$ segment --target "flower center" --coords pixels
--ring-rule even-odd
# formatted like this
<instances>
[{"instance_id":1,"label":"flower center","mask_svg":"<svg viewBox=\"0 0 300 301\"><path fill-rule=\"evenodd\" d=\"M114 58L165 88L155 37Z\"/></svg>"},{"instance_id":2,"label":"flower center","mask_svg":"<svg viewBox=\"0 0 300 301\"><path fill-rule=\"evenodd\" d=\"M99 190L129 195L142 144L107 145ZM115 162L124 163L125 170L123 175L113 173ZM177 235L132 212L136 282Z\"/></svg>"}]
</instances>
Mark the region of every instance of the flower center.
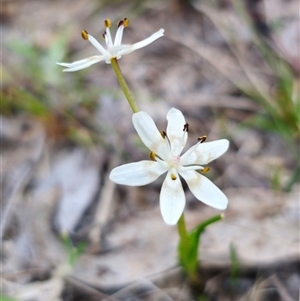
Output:
<instances>
[{"instance_id":1,"label":"flower center","mask_svg":"<svg viewBox=\"0 0 300 301\"><path fill-rule=\"evenodd\" d=\"M168 162L168 163L170 167L171 168L175 168L177 170L180 164L181 159L180 156L173 156Z\"/></svg>"}]
</instances>

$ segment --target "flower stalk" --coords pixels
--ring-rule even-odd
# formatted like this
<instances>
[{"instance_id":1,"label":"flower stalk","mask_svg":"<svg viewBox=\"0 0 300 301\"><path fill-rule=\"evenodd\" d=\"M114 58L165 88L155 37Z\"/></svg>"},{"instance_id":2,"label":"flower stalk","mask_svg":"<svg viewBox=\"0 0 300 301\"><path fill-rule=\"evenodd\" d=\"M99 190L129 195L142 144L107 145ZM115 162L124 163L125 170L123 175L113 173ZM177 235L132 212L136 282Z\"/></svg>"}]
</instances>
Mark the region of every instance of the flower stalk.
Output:
<instances>
[{"instance_id":1,"label":"flower stalk","mask_svg":"<svg viewBox=\"0 0 300 301\"><path fill-rule=\"evenodd\" d=\"M114 59L111 59L111 65L115 73L119 83L124 93L131 108L133 112L133 113L137 113L139 110L138 106L134 99L130 90L125 79L119 66L118 62L116 58L112 58Z\"/></svg>"},{"instance_id":2,"label":"flower stalk","mask_svg":"<svg viewBox=\"0 0 300 301\"><path fill-rule=\"evenodd\" d=\"M188 239L188 232L187 232L185 220L184 214L183 212L177 224L177 228L179 235L180 239L182 242L186 242Z\"/></svg>"}]
</instances>

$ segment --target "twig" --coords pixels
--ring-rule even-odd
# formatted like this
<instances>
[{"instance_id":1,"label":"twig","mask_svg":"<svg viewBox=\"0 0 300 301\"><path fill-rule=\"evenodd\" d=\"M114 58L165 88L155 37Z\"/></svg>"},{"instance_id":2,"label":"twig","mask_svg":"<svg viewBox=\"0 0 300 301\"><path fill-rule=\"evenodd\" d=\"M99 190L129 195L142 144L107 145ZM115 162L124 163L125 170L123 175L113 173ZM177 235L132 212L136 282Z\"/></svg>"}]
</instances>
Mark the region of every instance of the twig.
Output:
<instances>
[{"instance_id":1,"label":"twig","mask_svg":"<svg viewBox=\"0 0 300 301\"><path fill-rule=\"evenodd\" d=\"M105 177L104 185L101 192L95 214L93 226L90 231L89 236L93 250L99 250L100 246L102 230L103 226L107 223L111 210L113 198L113 194L115 189L115 183L109 179L109 173L112 168L118 165L119 160L116 156L110 163L108 167L108 172Z\"/></svg>"}]
</instances>

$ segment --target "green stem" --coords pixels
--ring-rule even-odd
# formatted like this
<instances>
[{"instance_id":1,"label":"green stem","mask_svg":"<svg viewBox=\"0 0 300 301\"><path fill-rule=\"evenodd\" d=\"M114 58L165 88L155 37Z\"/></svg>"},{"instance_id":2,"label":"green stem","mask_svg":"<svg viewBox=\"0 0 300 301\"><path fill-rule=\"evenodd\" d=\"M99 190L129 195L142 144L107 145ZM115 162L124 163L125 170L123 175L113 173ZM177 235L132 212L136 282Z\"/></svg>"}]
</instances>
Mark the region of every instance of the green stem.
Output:
<instances>
[{"instance_id":1,"label":"green stem","mask_svg":"<svg viewBox=\"0 0 300 301\"><path fill-rule=\"evenodd\" d=\"M188 235L185 222L184 214L183 212L177 224L177 227L180 238L182 242L186 243L188 240Z\"/></svg>"},{"instance_id":2,"label":"green stem","mask_svg":"<svg viewBox=\"0 0 300 301\"><path fill-rule=\"evenodd\" d=\"M185 254L190 253L190 247L191 247L189 235L187 231L185 220L184 213L183 213L180 218L177 224L177 229L179 234L180 240L180 242ZM196 267L192 270L188 269L186 266L184 267L186 272L187 272L189 278L192 283L196 283L197 281L198 276L197 275L197 262L198 264L197 258L194 267Z\"/></svg>"},{"instance_id":3,"label":"green stem","mask_svg":"<svg viewBox=\"0 0 300 301\"><path fill-rule=\"evenodd\" d=\"M136 102L135 101L127 84L120 68L118 62L116 58L112 58L114 59L111 59L111 64L114 71L121 87L124 93L133 112L135 113L139 111L139 109Z\"/></svg>"}]
</instances>

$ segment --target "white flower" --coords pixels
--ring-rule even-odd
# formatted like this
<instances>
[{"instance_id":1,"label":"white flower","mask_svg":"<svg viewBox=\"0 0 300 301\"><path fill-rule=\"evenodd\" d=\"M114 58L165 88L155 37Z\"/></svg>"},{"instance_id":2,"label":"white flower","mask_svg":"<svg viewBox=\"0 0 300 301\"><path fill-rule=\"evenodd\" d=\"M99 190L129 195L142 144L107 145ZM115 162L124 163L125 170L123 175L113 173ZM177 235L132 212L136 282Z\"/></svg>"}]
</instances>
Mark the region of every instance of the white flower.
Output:
<instances>
[{"instance_id":1,"label":"white flower","mask_svg":"<svg viewBox=\"0 0 300 301\"><path fill-rule=\"evenodd\" d=\"M113 58L120 59L123 55L128 54L136 50L144 47L148 45L164 35L164 29L161 29L149 37L137 43L130 45L121 44L122 40L123 32L124 28L128 26L129 21L126 17L125 19L119 22L117 32L113 43L112 37L110 31L110 26L111 24L109 19L105 20L106 29L103 35L106 43L106 49L92 36L85 31L82 31L82 37L90 42L102 55L96 55L82 60L76 61L72 63L56 63L59 65L68 68L62 71L69 72L77 71L82 69L87 68L96 63L101 61L105 61L109 64Z\"/></svg>"},{"instance_id":2,"label":"white flower","mask_svg":"<svg viewBox=\"0 0 300 301\"><path fill-rule=\"evenodd\" d=\"M141 186L151 183L164 173L167 172L160 194L160 207L162 216L165 222L170 225L176 224L183 212L185 204L185 196L179 176L180 175L186 182L191 191L197 199L208 205L218 209L226 209L228 201L227 198L220 189L215 186L211 181L201 174L209 169L203 166L222 155L229 148L229 141L225 139L204 143L206 136L200 137L195 145L190 148L182 155L180 155L186 143L188 134L188 126L183 115L179 110L172 108L167 115L168 124L166 132L159 132L152 118L145 112L141 111L134 114L132 118L133 124L143 143L151 150L150 157L153 161L143 161L127 164L117 167L110 172L110 179L115 183L132 186Z\"/></svg>"}]
</instances>

